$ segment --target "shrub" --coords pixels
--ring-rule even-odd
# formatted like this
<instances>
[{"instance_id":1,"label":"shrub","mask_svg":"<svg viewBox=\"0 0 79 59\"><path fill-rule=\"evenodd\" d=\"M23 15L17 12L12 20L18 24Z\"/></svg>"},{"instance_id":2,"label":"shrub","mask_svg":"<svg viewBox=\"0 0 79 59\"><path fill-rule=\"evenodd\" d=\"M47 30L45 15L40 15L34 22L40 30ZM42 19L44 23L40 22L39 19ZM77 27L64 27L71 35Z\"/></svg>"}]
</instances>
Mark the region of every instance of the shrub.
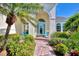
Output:
<instances>
[{"instance_id":1,"label":"shrub","mask_svg":"<svg viewBox=\"0 0 79 59\"><path fill-rule=\"evenodd\" d=\"M2 35L0 35L0 40L2 37Z\"/></svg>"},{"instance_id":2,"label":"shrub","mask_svg":"<svg viewBox=\"0 0 79 59\"><path fill-rule=\"evenodd\" d=\"M4 35L0 35L0 42L2 40L3 36Z\"/></svg>"},{"instance_id":3,"label":"shrub","mask_svg":"<svg viewBox=\"0 0 79 59\"><path fill-rule=\"evenodd\" d=\"M32 56L34 52L35 44L33 36L29 35L22 36L22 35L15 34L11 34L10 36L9 34L9 37L7 45L7 50L8 54L6 55L13 56Z\"/></svg>"},{"instance_id":4,"label":"shrub","mask_svg":"<svg viewBox=\"0 0 79 59\"><path fill-rule=\"evenodd\" d=\"M58 52L59 55L65 55L68 51L68 47L65 45L61 43L62 44L58 44L57 43L55 52Z\"/></svg>"},{"instance_id":5,"label":"shrub","mask_svg":"<svg viewBox=\"0 0 79 59\"><path fill-rule=\"evenodd\" d=\"M67 46L68 49L68 51L71 54L71 53L76 55L78 55L77 53L74 52L70 52L73 48L75 51L79 51L79 32L73 32L72 35L69 34L67 34L67 36L65 36L65 34L62 34L63 33L57 32L55 33L52 36L53 39L50 40L49 42L50 45L55 46L56 45L57 46L59 44L60 47L60 44L64 44L65 46ZM61 47L59 48L56 47L57 51L55 52L60 53L62 56L65 53L61 51L64 51L64 48L60 49ZM61 52L58 51L59 49ZM69 35L69 36L68 35ZM62 53L61 53L62 52Z\"/></svg>"},{"instance_id":6,"label":"shrub","mask_svg":"<svg viewBox=\"0 0 79 59\"><path fill-rule=\"evenodd\" d=\"M79 44L79 32L77 32L73 33L70 37L71 38L67 40L64 44L67 46L68 46L69 50L73 49L78 50L79 50L79 46L78 48Z\"/></svg>"},{"instance_id":7,"label":"shrub","mask_svg":"<svg viewBox=\"0 0 79 59\"><path fill-rule=\"evenodd\" d=\"M70 38L75 40L79 41L79 32L74 32L71 36Z\"/></svg>"},{"instance_id":8,"label":"shrub","mask_svg":"<svg viewBox=\"0 0 79 59\"><path fill-rule=\"evenodd\" d=\"M0 35L0 49L3 44L3 35Z\"/></svg>"},{"instance_id":9,"label":"shrub","mask_svg":"<svg viewBox=\"0 0 79 59\"><path fill-rule=\"evenodd\" d=\"M25 36L17 36L19 35L12 37L12 40L11 38L7 45L7 47L8 47L10 52L9 53L8 55L15 56L13 55L22 56L29 56L33 55L34 51L35 43L33 40L34 40L33 36L29 35ZM20 40L22 41L24 42L20 42Z\"/></svg>"},{"instance_id":10,"label":"shrub","mask_svg":"<svg viewBox=\"0 0 79 59\"><path fill-rule=\"evenodd\" d=\"M34 37L31 35L26 35L25 38L25 40L30 40L28 41L34 42Z\"/></svg>"},{"instance_id":11,"label":"shrub","mask_svg":"<svg viewBox=\"0 0 79 59\"><path fill-rule=\"evenodd\" d=\"M77 48L75 47L79 46L79 44L77 43L78 42L71 39L69 39L67 40L62 44L64 44L69 48L69 52L71 49Z\"/></svg>"},{"instance_id":12,"label":"shrub","mask_svg":"<svg viewBox=\"0 0 79 59\"><path fill-rule=\"evenodd\" d=\"M70 34L65 32L56 32L50 36L53 38L58 38L56 37L65 38L69 38L70 36Z\"/></svg>"},{"instance_id":13,"label":"shrub","mask_svg":"<svg viewBox=\"0 0 79 59\"><path fill-rule=\"evenodd\" d=\"M68 39L64 38L54 38L49 41L49 45L53 46L57 45L55 44L63 43Z\"/></svg>"}]
</instances>

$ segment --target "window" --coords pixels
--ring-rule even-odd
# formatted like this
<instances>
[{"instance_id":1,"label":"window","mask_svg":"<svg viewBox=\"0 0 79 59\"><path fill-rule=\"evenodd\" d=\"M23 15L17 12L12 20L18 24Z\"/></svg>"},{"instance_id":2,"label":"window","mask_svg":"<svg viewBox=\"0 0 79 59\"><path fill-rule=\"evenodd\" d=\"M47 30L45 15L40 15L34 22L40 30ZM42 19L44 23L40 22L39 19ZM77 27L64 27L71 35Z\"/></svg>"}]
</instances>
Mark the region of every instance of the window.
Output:
<instances>
[{"instance_id":1,"label":"window","mask_svg":"<svg viewBox=\"0 0 79 59\"><path fill-rule=\"evenodd\" d=\"M57 22L56 27L57 32L60 32L61 30L61 25L62 24L58 23Z\"/></svg>"},{"instance_id":2,"label":"window","mask_svg":"<svg viewBox=\"0 0 79 59\"><path fill-rule=\"evenodd\" d=\"M24 24L24 34L29 34L29 24L27 23L28 24Z\"/></svg>"}]
</instances>

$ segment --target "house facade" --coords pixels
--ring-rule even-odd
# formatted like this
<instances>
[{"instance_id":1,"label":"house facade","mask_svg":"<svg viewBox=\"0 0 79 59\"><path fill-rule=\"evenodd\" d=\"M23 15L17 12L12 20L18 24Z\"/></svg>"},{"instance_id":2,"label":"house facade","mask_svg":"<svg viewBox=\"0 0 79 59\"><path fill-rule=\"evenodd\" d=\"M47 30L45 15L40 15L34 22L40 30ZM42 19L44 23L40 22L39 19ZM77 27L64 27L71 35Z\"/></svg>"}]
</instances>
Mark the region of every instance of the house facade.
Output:
<instances>
[{"instance_id":1,"label":"house facade","mask_svg":"<svg viewBox=\"0 0 79 59\"><path fill-rule=\"evenodd\" d=\"M42 10L35 14L30 14L38 21L34 24L37 24L35 26L30 22L27 20L27 22L25 21L23 21L27 23L23 23L21 20L17 19L16 23L13 25L12 26L11 31L10 29L10 34L16 33L21 34L29 34L35 36L33 37L40 36L49 36L53 33L57 31L63 32L64 28L63 30L63 26L66 20L66 18L62 17L57 17L56 14L56 4L52 3L48 4L50 3L41 4L43 5L43 10ZM6 18L7 17L1 14L0 17L0 19L3 19L1 20L0 21L0 34L4 34L6 29L7 24L5 22Z\"/></svg>"}]
</instances>

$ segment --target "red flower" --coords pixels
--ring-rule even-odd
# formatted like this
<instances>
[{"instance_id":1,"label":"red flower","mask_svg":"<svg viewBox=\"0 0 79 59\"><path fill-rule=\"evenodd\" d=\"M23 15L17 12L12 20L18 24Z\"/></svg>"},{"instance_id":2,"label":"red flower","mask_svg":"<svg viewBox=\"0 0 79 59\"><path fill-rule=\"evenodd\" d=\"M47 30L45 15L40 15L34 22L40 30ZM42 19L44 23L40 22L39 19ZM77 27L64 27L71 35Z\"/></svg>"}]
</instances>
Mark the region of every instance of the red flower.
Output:
<instances>
[{"instance_id":1,"label":"red flower","mask_svg":"<svg viewBox=\"0 0 79 59\"><path fill-rule=\"evenodd\" d=\"M75 50L74 50L73 51L72 50L70 54L72 55L70 56L79 56L79 51Z\"/></svg>"}]
</instances>

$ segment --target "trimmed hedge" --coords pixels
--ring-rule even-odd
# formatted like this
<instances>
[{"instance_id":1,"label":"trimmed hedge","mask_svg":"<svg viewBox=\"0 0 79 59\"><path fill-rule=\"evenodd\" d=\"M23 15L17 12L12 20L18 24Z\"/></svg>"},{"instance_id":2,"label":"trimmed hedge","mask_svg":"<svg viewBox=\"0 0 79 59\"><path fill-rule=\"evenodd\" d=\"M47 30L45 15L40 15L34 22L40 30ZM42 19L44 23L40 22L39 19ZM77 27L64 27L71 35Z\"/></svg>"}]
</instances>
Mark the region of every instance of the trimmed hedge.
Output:
<instances>
[{"instance_id":1,"label":"trimmed hedge","mask_svg":"<svg viewBox=\"0 0 79 59\"><path fill-rule=\"evenodd\" d=\"M70 36L70 34L65 32L56 32L50 36L52 37L50 38L58 38L56 37L65 38L69 38Z\"/></svg>"}]
</instances>

